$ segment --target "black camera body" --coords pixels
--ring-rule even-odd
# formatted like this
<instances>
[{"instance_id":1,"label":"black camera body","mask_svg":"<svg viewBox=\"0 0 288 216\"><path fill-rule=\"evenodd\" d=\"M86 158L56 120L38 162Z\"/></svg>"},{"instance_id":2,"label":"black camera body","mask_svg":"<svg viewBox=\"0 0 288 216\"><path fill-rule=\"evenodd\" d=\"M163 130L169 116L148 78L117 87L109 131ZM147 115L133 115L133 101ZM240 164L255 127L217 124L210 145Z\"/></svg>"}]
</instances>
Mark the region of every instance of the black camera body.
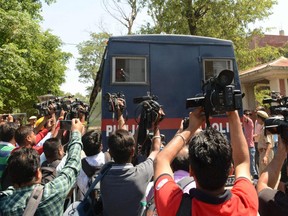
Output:
<instances>
[{"instance_id":1,"label":"black camera body","mask_svg":"<svg viewBox=\"0 0 288 216\"><path fill-rule=\"evenodd\" d=\"M202 106L207 116L212 115L222 114L228 111L238 110L242 108L242 95L240 90L235 89L235 86L231 84L234 78L234 72L229 70L222 70L217 77L213 77L208 80L203 84L202 89L203 92L201 96L193 98L188 98L186 101L186 108Z\"/></svg>"},{"instance_id":2,"label":"black camera body","mask_svg":"<svg viewBox=\"0 0 288 216\"><path fill-rule=\"evenodd\" d=\"M39 115L46 116L50 114L50 110L53 109L56 114L60 113L62 109L67 112L67 119L78 118L79 116L78 117L79 112L83 113L87 119L87 117L90 109L88 104L81 101L77 98L73 100L73 96L69 96L65 97L55 97L54 99L50 99L46 101L44 101L40 103L37 103L33 106L39 111Z\"/></svg>"},{"instance_id":3,"label":"black camera body","mask_svg":"<svg viewBox=\"0 0 288 216\"><path fill-rule=\"evenodd\" d=\"M189 117L184 117L183 120L182 124L183 130L187 129L189 125Z\"/></svg>"},{"instance_id":4,"label":"black camera body","mask_svg":"<svg viewBox=\"0 0 288 216\"><path fill-rule=\"evenodd\" d=\"M140 123L144 123L146 129L152 128L154 122L158 119L159 113L160 108L163 107L155 100L158 100L158 97L154 95L152 96L146 96L138 97L133 99L133 103L139 104L142 108L140 119ZM164 115L161 115L159 118L160 122L162 119L163 121Z\"/></svg>"},{"instance_id":5,"label":"black camera body","mask_svg":"<svg viewBox=\"0 0 288 216\"><path fill-rule=\"evenodd\" d=\"M124 94L120 92L116 93L109 93L107 92L104 96L104 98L106 101L108 105L108 111L111 112L116 112L120 109L122 112L126 107L126 103L125 96ZM124 105L125 106L120 105L118 102L119 97L121 99L123 99Z\"/></svg>"},{"instance_id":6,"label":"black camera body","mask_svg":"<svg viewBox=\"0 0 288 216\"><path fill-rule=\"evenodd\" d=\"M268 133L275 134L279 134L284 141L288 142L288 97L282 97L277 94L273 92L271 94L271 98L266 98L261 101L265 104L270 104L270 112L272 116L272 117L267 118L264 123L265 129L265 133L270 132ZM272 102L273 103L277 104L275 106L271 106Z\"/></svg>"},{"instance_id":7,"label":"black camera body","mask_svg":"<svg viewBox=\"0 0 288 216\"><path fill-rule=\"evenodd\" d=\"M152 96L148 95L146 96L138 97L133 99L133 103L138 104L138 108L141 108L140 120L138 124L139 124L138 134L137 141L137 147L140 146L142 155L148 156L151 148L151 139L149 139L149 134L147 134L147 130L151 129L156 120L159 119L159 121L163 120L164 116L164 115L158 113L162 106L155 100L158 100L158 97L154 95Z\"/></svg>"},{"instance_id":8,"label":"black camera body","mask_svg":"<svg viewBox=\"0 0 288 216\"><path fill-rule=\"evenodd\" d=\"M33 107L38 110L38 111L41 116L45 116L49 115L49 105L53 103L51 102L53 101L49 100L44 102L34 104L34 106Z\"/></svg>"}]
</instances>

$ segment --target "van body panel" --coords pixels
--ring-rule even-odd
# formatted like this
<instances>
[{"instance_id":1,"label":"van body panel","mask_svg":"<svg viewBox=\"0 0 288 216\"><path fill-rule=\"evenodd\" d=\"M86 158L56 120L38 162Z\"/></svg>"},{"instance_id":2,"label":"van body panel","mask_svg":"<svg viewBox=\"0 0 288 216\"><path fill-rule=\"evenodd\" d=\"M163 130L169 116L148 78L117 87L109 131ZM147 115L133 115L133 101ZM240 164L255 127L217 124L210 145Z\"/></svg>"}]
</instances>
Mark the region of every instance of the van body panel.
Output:
<instances>
[{"instance_id":1,"label":"van body panel","mask_svg":"<svg viewBox=\"0 0 288 216\"><path fill-rule=\"evenodd\" d=\"M218 73L223 69L230 69L235 73L234 82L236 89L241 89L233 47L233 43L230 41L219 39L195 36L179 35L135 35L133 36L123 36L111 37L106 48L106 55L103 59L102 66L99 71L101 79L100 84L96 87L99 91L91 112L97 113L97 121L98 127L101 118L101 127L103 138L104 149L107 147L105 141L110 132L114 131L117 126L117 120L115 115L108 111L108 107L107 103L103 97L107 92L112 93L122 92L126 97L127 110L124 114L128 117L126 122L130 131L134 133L137 125L137 121L139 114L139 105L133 103L133 98L147 95L147 94L159 96L158 103L162 105L165 113L165 118L160 124L161 133L165 135L168 142L171 139L179 127L181 120L188 115L190 110L186 108L186 99L191 98L202 92L201 87L204 80ZM212 117L211 122L212 126L227 134L229 133L227 119L222 116ZM119 64L124 74L122 78L118 80Z\"/></svg>"}]
</instances>

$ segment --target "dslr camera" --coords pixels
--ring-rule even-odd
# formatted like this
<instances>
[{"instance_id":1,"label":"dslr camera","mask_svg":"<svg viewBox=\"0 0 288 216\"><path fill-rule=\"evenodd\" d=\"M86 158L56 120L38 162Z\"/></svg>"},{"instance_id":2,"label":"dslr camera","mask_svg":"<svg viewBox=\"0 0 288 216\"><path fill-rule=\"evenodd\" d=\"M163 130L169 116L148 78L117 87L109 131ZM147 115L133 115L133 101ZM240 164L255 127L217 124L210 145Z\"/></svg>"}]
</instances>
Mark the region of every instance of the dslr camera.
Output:
<instances>
[{"instance_id":1,"label":"dslr camera","mask_svg":"<svg viewBox=\"0 0 288 216\"><path fill-rule=\"evenodd\" d=\"M206 120L210 116L224 113L228 111L238 110L242 108L242 95L240 90L235 89L235 85L231 84L234 78L234 72L230 70L222 70L217 77L215 76L206 81L202 86L202 93L199 97L189 98L186 101L186 108L203 106L206 116Z\"/></svg>"},{"instance_id":2,"label":"dslr camera","mask_svg":"<svg viewBox=\"0 0 288 216\"><path fill-rule=\"evenodd\" d=\"M288 142L288 97L282 97L279 93L275 92L271 92L271 98L267 98L263 99L263 104L270 104L270 112L272 116L272 117L267 118L264 123L265 131L266 132L268 132L272 134L279 134L284 141ZM274 104L276 105L272 105L272 103Z\"/></svg>"},{"instance_id":3,"label":"dslr camera","mask_svg":"<svg viewBox=\"0 0 288 216\"><path fill-rule=\"evenodd\" d=\"M108 105L108 111L111 112L116 112L120 109L122 112L126 107L125 95L124 94L119 92L117 93L109 93L107 92L104 97L104 98L106 101ZM118 102L118 100L119 98L124 100L123 101L124 105L120 105Z\"/></svg>"}]
</instances>

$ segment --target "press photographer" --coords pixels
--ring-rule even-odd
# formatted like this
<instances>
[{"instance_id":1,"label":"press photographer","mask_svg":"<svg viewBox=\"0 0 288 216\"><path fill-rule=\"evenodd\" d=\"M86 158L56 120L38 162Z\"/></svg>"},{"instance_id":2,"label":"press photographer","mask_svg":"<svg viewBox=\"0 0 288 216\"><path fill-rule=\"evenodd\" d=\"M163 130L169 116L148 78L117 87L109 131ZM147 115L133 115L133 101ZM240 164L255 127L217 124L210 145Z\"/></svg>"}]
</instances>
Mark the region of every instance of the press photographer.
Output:
<instances>
[{"instance_id":1,"label":"press photographer","mask_svg":"<svg viewBox=\"0 0 288 216\"><path fill-rule=\"evenodd\" d=\"M266 119L264 124L265 126L265 132L268 132L272 134L279 134L284 141L287 142L288 140L288 97L283 97L277 92L272 92L271 94L271 98L265 98L263 101L264 104L270 104L270 112L272 116ZM271 105L274 104L276 105Z\"/></svg>"},{"instance_id":2,"label":"press photographer","mask_svg":"<svg viewBox=\"0 0 288 216\"><path fill-rule=\"evenodd\" d=\"M219 76L215 76L206 81L202 86L202 96L191 98L186 99L186 108L203 106L206 117L206 122L207 126L210 126L209 117L213 115L222 114L228 111L239 110L242 108L242 95L240 90L235 89L235 85L231 84L234 78L234 72L229 70L224 70L219 73Z\"/></svg>"},{"instance_id":3,"label":"press photographer","mask_svg":"<svg viewBox=\"0 0 288 216\"><path fill-rule=\"evenodd\" d=\"M49 115L49 110L53 109L56 114L57 118L59 116L61 111L64 110L65 112L65 117L63 117L67 120L70 120L74 118L78 118L83 119L84 117L84 122L87 118L89 113L89 105L85 103L77 98L74 99L72 95L71 96L61 97L57 97L35 104L34 107L38 110L40 115L44 116Z\"/></svg>"},{"instance_id":4,"label":"press photographer","mask_svg":"<svg viewBox=\"0 0 288 216\"><path fill-rule=\"evenodd\" d=\"M162 106L155 100L158 100L157 96L153 95L153 96L148 95L146 96L138 97L133 99L133 103L138 104L137 110L141 109L140 110L140 119L138 123L139 126L138 131L137 144L138 144L140 149L139 153L140 153L145 156L148 156L150 152L151 147L151 143L153 138L149 137L149 133L148 132L150 128L151 130L156 121L158 122L162 121L165 115L164 110L163 112Z\"/></svg>"}]
</instances>

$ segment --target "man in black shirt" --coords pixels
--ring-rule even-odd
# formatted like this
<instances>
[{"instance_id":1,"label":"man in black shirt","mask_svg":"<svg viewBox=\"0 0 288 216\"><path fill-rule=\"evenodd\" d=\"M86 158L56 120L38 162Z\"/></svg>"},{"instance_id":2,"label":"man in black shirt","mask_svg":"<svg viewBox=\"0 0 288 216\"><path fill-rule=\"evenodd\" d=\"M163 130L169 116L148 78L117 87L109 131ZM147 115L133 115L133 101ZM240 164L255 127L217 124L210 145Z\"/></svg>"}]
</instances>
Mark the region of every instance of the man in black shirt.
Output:
<instances>
[{"instance_id":1,"label":"man in black shirt","mask_svg":"<svg viewBox=\"0 0 288 216\"><path fill-rule=\"evenodd\" d=\"M262 216L268 216L272 215L283 216L288 216L288 194L283 192L279 190L274 189L278 182L282 166L287 156L288 148L288 143L286 143L279 137L279 143L277 152L270 164L269 164L261 175L257 185L257 189L259 198L259 214Z\"/></svg>"}]
</instances>

